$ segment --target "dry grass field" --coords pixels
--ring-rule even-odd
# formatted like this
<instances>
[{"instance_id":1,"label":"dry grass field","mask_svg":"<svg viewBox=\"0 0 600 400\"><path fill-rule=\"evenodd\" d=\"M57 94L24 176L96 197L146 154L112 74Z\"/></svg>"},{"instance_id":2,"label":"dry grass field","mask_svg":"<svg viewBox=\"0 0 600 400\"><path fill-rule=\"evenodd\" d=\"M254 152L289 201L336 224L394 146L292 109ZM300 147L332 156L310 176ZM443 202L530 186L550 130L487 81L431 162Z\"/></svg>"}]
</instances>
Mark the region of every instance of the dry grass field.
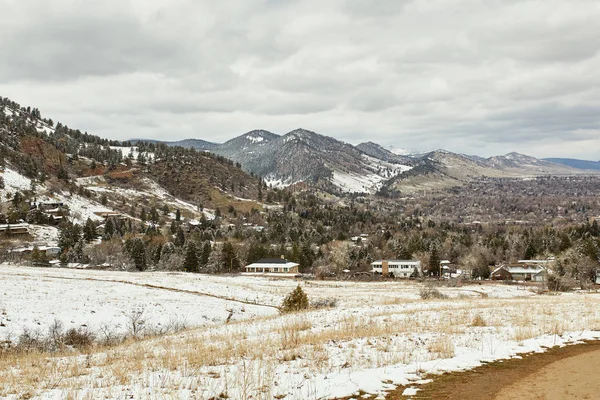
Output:
<instances>
[{"instance_id":1,"label":"dry grass field","mask_svg":"<svg viewBox=\"0 0 600 400\"><path fill-rule=\"evenodd\" d=\"M519 354L600 336L600 295L595 293L537 294L525 286L479 285L439 289L449 298L424 300L420 298L421 284L408 282L365 283L347 282L300 282L311 301L336 298L337 307L311 310L301 313L281 315L273 307L298 284L294 281L235 276L231 277L160 273L130 273L27 268L0 265L0 313L5 326L0 331L11 329L12 347L17 348L24 328L31 329L29 315L37 320L40 334L48 333L53 320L62 320L66 329L73 315L88 311L87 304L106 304L102 315L107 321L91 318L88 324L80 318L76 323L88 325L98 339L102 338L100 326L121 334L122 341L101 341L77 348L66 344L54 350L5 351L0 359L0 396L11 399L26 398L85 398L314 399L342 397L365 393L380 395L399 386L416 387L430 373L467 369L488 361L513 357ZM170 308L146 305L148 322L153 328L135 338L118 328L118 318L139 295L152 303L170 304ZM166 313L173 317L186 314L186 326L168 332L155 329ZM53 318L44 318L36 309L42 300L54 305ZM40 282L38 293L34 285L15 299L17 288L27 282ZM75 291L80 299L60 300L69 291ZM227 322L227 311L233 309L233 317ZM77 288L62 286L66 283L77 283ZM19 304L18 316L13 309ZM146 293L130 293L138 289Z\"/></svg>"}]
</instances>

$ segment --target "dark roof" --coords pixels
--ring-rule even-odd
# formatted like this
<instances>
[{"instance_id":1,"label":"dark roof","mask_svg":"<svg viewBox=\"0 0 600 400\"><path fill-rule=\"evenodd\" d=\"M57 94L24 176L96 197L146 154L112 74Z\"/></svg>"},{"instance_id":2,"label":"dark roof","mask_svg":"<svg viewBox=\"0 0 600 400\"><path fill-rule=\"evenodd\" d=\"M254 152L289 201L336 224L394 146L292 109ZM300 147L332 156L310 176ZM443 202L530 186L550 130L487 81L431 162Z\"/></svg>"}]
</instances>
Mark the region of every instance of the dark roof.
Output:
<instances>
[{"instance_id":1,"label":"dark roof","mask_svg":"<svg viewBox=\"0 0 600 400\"><path fill-rule=\"evenodd\" d=\"M288 261L286 259L276 258L264 258L257 261L256 262L256 263L275 264L286 264Z\"/></svg>"}]
</instances>

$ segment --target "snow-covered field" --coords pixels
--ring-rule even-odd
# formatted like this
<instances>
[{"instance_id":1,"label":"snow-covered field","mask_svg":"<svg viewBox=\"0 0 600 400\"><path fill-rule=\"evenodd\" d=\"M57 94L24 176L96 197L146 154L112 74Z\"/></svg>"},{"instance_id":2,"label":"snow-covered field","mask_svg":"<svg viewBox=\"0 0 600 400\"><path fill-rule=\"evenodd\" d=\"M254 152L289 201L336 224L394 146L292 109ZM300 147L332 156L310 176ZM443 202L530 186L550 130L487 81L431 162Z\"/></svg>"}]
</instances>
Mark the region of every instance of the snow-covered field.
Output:
<instances>
[{"instance_id":1,"label":"snow-covered field","mask_svg":"<svg viewBox=\"0 0 600 400\"><path fill-rule=\"evenodd\" d=\"M297 285L298 281L242 276L215 276L161 272L130 273L122 272L56 269L40 269L0 265L0 284L0 335L10 330L16 336L23 327L42 329L56 319L62 320L66 327L86 325L90 327L110 326L114 329L127 329L130 313L143 309L148 324L154 326L178 319L193 328L181 333L96 350L81 356L67 354L55 358L31 357L25 364L0 360L0 396L16 399L26 391L34 398L191 398L319 399L354 395L361 391L380 395L400 385L412 388L405 393L415 393L426 374L475 367L483 362L516 356L520 353L600 337L600 295L596 293L577 293L554 295L537 295L529 287L488 284L440 289L449 299L422 300L419 295L422 285L410 282L300 282L310 300L337 299L337 307L281 316L274 307ZM224 324L232 309L234 323Z\"/></svg>"}]
</instances>

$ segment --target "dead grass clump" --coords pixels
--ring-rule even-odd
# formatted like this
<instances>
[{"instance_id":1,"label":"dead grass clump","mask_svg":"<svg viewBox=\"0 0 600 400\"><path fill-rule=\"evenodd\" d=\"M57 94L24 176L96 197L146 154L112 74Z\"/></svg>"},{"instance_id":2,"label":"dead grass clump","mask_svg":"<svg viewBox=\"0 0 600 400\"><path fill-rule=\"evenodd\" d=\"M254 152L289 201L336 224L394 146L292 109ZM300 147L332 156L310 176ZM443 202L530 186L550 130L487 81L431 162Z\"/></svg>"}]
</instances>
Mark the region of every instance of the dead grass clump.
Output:
<instances>
[{"instance_id":1,"label":"dead grass clump","mask_svg":"<svg viewBox=\"0 0 600 400\"><path fill-rule=\"evenodd\" d=\"M449 336L441 336L428 343L427 348L429 352L441 358L450 358L454 357L455 353L455 348L453 342Z\"/></svg>"},{"instance_id":2,"label":"dead grass clump","mask_svg":"<svg viewBox=\"0 0 600 400\"><path fill-rule=\"evenodd\" d=\"M319 299L314 301L310 303L311 308L317 309L328 308L334 308L337 306L338 300L335 298L322 298L324 299Z\"/></svg>"},{"instance_id":3,"label":"dead grass clump","mask_svg":"<svg viewBox=\"0 0 600 400\"><path fill-rule=\"evenodd\" d=\"M471 326L476 327L480 327L487 326L487 324L486 322L480 314L476 314L471 323Z\"/></svg>"},{"instance_id":4,"label":"dead grass clump","mask_svg":"<svg viewBox=\"0 0 600 400\"><path fill-rule=\"evenodd\" d=\"M519 342L536 337L538 335L537 333L533 328L529 327L525 327L521 326L523 327L517 327L514 332L514 337L515 341Z\"/></svg>"}]
</instances>

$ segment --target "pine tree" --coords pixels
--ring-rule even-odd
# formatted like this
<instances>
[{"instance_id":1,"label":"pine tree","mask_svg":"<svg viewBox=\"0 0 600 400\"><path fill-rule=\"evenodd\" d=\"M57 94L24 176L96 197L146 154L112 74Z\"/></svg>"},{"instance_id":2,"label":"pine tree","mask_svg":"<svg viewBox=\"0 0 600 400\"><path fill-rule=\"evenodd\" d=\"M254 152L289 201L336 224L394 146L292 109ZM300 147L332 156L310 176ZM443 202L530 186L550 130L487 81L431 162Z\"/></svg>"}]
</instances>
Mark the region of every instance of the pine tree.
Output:
<instances>
[{"instance_id":1,"label":"pine tree","mask_svg":"<svg viewBox=\"0 0 600 400\"><path fill-rule=\"evenodd\" d=\"M230 242L225 242L222 247L220 261L220 266L222 271L227 271L231 272L234 271L239 270L241 266L236 254L235 250L233 246Z\"/></svg>"},{"instance_id":2,"label":"pine tree","mask_svg":"<svg viewBox=\"0 0 600 400\"><path fill-rule=\"evenodd\" d=\"M89 218L88 218L85 225L84 224L83 232L84 240L89 243L90 242L96 239L97 235L96 230L96 226L94 222Z\"/></svg>"},{"instance_id":3,"label":"pine tree","mask_svg":"<svg viewBox=\"0 0 600 400\"><path fill-rule=\"evenodd\" d=\"M147 266L146 257L146 247L142 239L138 238L134 238L127 241L125 246L136 268L141 271L145 270Z\"/></svg>"},{"instance_id":4,"label":"pine tree","mask_svg":"<svg viewBox=\"0 0 600 400\"><path fill-rule=\"evenodd\" d=\"M175 220L176 222L180 222L181 220L181 213L179 209L176 210L176 215Z\"/></svg>"},{"instance_id":5,"label":"pine tree","mask_svg":"<svg viewBox=\"0 0 600 400\"><path fill-rule=\"evenodd\" d=\"M183 247L185 243L185 235L183 230L181 226L178 226L177 229L174 240L174 244L179 247Z\"/></svg>"},{"instance_id":6,"label":"pine tree","mask_svg":"<svg viewBox=\"0 0 600 400\"><path fill-rule=\"evenodd\" d=\"M187 272L198 272L199 261L198 258L198 250L196 245L193 240L189 240L186 245L184 262L183 263L183 269Z\"/></svg>"},{"instance_id":7,"label":"pine tree","mask_svg":"<svg viewBox=\"0 0 600 400\"><path fill-rule=\"evenodd\" d=\"M103 238L103 240L110 240L114 234L115 233L115 229L114 222L113 218L108 218L105 223Z\"/></svg>"},{"instance_id":8,"label":"pine tree","mask_svg":"<svg viewBox=\"0 0 600 400\"><path fill-rule=\"evenodd\" d=\"M296 289L295 289L284 299L282 304L280 308L283 313L295 312L308 309L309 305L308 297L302 289L299 284Z\"/></svg>"},{"instance_id":9,"label":"pine tree","mask_svg":"<svg viewBox=\"0 0 600 400\"><path fill-rule=\"evenodd\" d=\"M212 252L212 248L210 243L209 241L205 241L202 247L202 250L199 262L199 268L204 269L208 266L209 260Z\"/></svg>"},{"instance_id":10,"label":"pine tree","mask_svg":"<svg viewBox=\"0 0 600 400\"><path fill-rule=\"evenodd\" d=\"M156 207L152 207L150 213L150 221L156 224L159 222L160 217Z\"/></svg>"},{"instance_id":11,"label":"pine tree","mask_svg":"<svg viewBox=\"0 0 600 400\"><path fill-rule=\"evenodd\" d=\"M429 262L428 264L430 273L433 273L433 275L438 276L440 273L440 260L437 248L436 246L432 245L430 251L429 258Z\"/></svg>"}]
</instances>

